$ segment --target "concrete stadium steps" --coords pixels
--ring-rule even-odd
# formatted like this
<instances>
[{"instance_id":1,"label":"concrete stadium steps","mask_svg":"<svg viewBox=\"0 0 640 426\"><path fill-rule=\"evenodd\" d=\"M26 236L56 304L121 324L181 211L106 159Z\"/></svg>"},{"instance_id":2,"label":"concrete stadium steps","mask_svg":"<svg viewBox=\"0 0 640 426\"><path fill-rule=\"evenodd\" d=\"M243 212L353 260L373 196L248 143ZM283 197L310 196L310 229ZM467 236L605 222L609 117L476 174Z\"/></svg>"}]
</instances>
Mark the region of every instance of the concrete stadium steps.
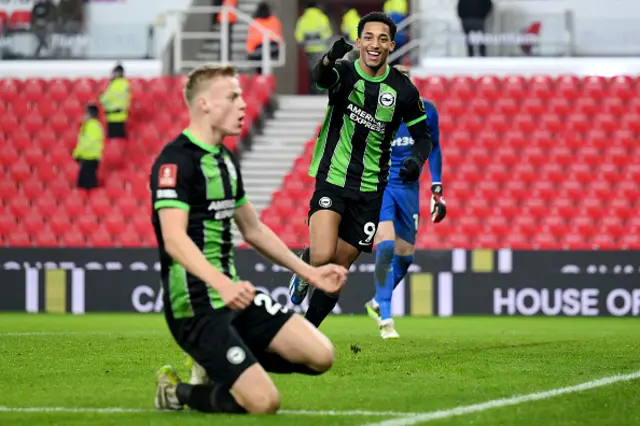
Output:
<instances>
[{"instance_id":1,"label":"concrete stadium steps","mask_svg":"<svg viewBox=\"0 0 640 426\"><path fill-rule=\"evenodd\" d=\"M322 122L327 106L327 97L322 95L305 96L301 95L283 95L275 97L275 110L273 116L267 119L260 133L253 137L251 150L243 152L241 165L245 190L249 199L255 206L259 213L270 204L272 195L276 191L281 187L285 175L292 169L295 159L302 154L307 141L315 137L317 126ZM238 240L242 237L237 235Z\"/></svg>"}]
</instances>

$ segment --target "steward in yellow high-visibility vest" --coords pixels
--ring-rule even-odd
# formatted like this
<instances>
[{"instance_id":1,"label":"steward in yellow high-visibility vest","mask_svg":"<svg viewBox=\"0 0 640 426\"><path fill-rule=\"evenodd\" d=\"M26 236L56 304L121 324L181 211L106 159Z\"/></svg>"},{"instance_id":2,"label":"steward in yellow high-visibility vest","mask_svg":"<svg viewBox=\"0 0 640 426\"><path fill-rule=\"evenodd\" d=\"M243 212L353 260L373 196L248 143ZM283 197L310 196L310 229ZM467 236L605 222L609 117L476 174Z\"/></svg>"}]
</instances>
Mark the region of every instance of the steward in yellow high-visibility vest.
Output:
<instances>
[{"instance_id":1,"label":"steward in yellow high-visibility vest","mask_svg":"<svg viewBox=\"0 0 640 426\"><path fill-rule=\"evenodd\" d=\"M92 104L87 106L85 113L85 119L82 123L78 137L78 143L72 154L74 159L79 162L80 166L77 187L89 190L98 186L97 174L104 147L104 133L103 128L98 118L98 107Z\"/></svg>"},{"instance_id":2,"label":"steward in yellow high-visibility vest","mask_svg":"<svg viewBox=\"0 0 640 426\"><path fill-rule=\"evenodd\" d=\"M124 70L121 65L117 65L112 72L112 78L104 93L100 97L100 102L105 110L107 125L107 133L109 138L126 138L126 123L131 100L130 85L129 81L124 76Z\"/></svg>"},{"instance_id":3,"label":"steward in yellow high-visibility vest","mask_svg":"<svg viewBox=\"0 0 640 426\"><path fill-rule=\"evenodd\" d=\"M307 1L307 7L296 23L295 36L297 42L303 46L308 62L309 81L311 94L319 92L317 89L312 77L311 72L316 63L320 60L331 45L331 39L333 36L333 29L330 21L328 17L318 6L317 1Z\"/></svg>"},{"instance_id":4,"label":"steward in yellow high-visibility vest","mask_svg":"<svg viewBox=\"0 0 640 426\"><path fill-rule=\"evenodd\" d=\"M358 27L361 17L353 4L347 1L344 5L344 11L340 28L342 34L349 43L355 45L358 37ZM356 60L359 56L359 49L353 49L347 56L347 60Z\"/></svg>"},{"instance_id":5,"label":"steward in yellow high-visibility vest","mask_svg":"<svg viewBox=\"0 0 640 426\"><path fill-rule=\"evenodd\" d=\"M360 21L361 17L358 11L353 5L349 3L345 3L345 9L347 11L343 14L341 26L341 33L350 43L355 44L358 37L358 25Z\"/></svg>"}]
</instances>

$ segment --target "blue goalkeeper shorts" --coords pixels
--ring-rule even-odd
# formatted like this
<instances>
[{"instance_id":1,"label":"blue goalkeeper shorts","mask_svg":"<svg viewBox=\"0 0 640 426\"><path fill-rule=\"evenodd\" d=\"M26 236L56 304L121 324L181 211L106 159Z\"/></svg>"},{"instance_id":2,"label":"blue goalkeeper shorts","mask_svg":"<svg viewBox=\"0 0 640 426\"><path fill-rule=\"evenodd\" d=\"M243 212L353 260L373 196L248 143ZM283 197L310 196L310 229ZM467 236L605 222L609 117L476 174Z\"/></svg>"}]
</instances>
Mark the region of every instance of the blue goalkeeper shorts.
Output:
<instances>
[{"instance_id":1,"label":"blue goalkeeper shorts","mask_svg":"<svg viewBox=\"0 0 640 426\"><path fill-rule=\"evenodd\" d=\"M409 186L396 186L388 185L385 190L383 197L379 221L393 221L395 232L397 236L410 243L415 245L416 236L419 226L420 200L419 202L419 186L415 185Z\"/></svg>"}]
</instances>

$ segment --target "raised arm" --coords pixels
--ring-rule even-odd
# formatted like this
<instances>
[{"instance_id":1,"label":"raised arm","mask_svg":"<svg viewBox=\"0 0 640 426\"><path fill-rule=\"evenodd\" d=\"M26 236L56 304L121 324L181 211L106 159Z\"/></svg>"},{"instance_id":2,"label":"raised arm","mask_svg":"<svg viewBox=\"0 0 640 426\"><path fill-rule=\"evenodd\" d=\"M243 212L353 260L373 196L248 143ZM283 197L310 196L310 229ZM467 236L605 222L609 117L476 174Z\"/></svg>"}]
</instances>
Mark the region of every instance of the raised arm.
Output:
<instances>
[{"instance_id":1,"label":"raised arm","mask_svg":"<svg viewBox=\"0 0 640 426\"><path fill-rule=\"evenodd\" d=\"M344 37L335 42L332 47L314 67L312 71L312 76L316 84L322 89L326 89L330 88L338 82L341 75L335 66L335 62L353 49L353 46L347 43Z\"/></svg>"}]
</instances>

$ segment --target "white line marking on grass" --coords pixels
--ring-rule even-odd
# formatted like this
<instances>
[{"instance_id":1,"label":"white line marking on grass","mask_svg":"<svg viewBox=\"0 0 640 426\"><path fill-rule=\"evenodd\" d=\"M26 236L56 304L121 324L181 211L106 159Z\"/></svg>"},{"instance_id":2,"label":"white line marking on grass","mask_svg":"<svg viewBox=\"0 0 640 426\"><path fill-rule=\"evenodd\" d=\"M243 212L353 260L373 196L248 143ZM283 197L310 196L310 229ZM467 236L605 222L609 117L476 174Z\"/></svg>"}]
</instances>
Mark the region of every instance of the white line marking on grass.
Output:
<instances>
[{"instance_id":1,"label":"white line marking on grass","mask_svg":"<svg viewBox=\"0 0 640 426\"><path fill-rule=\"evenodd\" d=\"M445 410L440 410L416 415L412 415L402 418L388 420L376 423L369 423L363 426L410 426L435 420L443 419L462 415L486 411L490 409L516 405L527 402L541 400L550 398L565 394L579 392L600 387L611 385L619 382L628 381L640 378L640 370L629 374L612 376L583 383L578 385L555 389L547 391L500 399L493 400L482 403L465 406L461 406Z\"/></svg>"},{"instance_id":2,"label":"white line marking on grass","mask_svg":"<svg viewBox=\"0 0 640 426\"><path fill-rule=\"evenodd\" d=\"M330 411L298 410L280 410L278 414L300 415L319 416L370 416L393 417L418 416L425 413L406 412L386 411L370 411L356 410L336 411L332 410Z\"/></svg>"},{"instance_id":3,"label":"white line marking on grass","mask_svg":"<svg viewBox=\"0 0 640 426\"><path fill-rule=\"evenodd\" d=\"M16 407L0 406L0 412L37 413L86 413L107 414L130 413L142 413L163 412L155 409L148 409L109 407L105 408L69 407ZM417 416L424 413L401 412L389 411L374 411L352 410L339 411L337 410L326 411L302 410L280 410L277 414L292 415L319 416L367 416L396 417Z\"/></svg>"}]
</instances>

